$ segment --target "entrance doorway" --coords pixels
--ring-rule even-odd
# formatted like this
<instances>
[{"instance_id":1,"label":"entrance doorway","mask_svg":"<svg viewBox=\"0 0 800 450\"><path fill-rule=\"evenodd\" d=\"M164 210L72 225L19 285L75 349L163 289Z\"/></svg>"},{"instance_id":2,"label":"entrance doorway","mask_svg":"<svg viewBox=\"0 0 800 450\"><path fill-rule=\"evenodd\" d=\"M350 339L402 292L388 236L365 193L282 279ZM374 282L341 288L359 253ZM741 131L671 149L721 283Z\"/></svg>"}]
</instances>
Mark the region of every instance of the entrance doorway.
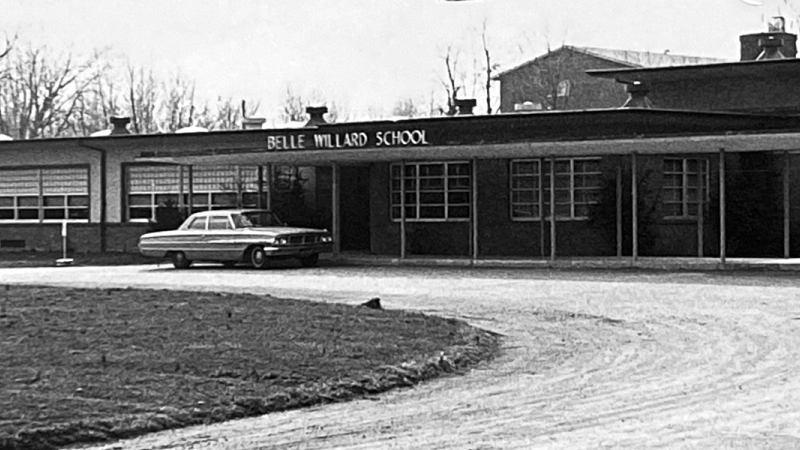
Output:
<instances>
[{"instance_id":1,"label":"entrance doorway","mask_svg":"<svg viewBox=\"0 0 800 450\"><path fill-rule=\"evenodd\" d=\"M339 198L341 215L340 222L340 247L342 251L350 251L369 252L371 248L370 243L370 167L366 165L340 166L340 194Z\"/></svg>"}]
</instances>

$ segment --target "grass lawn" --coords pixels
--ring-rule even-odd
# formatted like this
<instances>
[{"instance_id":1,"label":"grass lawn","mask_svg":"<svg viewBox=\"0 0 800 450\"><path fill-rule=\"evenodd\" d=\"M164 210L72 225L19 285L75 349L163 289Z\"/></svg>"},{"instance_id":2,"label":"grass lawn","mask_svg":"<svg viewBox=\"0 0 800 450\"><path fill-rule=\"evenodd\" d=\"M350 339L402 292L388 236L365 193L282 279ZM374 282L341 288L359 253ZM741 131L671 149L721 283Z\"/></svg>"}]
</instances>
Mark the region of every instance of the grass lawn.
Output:
<instances>
[{"instance_id":1,"label":"grass lawn","mask_svg":"<svg viewBox=\"0 0 800 450\"><path fill-rule=\"evenodd\" d=\"M242 294L224 294L153 290L115 289L100 290L0 285L0 449L33 449L127 437L168 428L219 421L379 393L393 387L408 386L446 372L457 372L497 353L500 337L455 320L396 310L382 310Z\"/></svg>"}]
</instances>

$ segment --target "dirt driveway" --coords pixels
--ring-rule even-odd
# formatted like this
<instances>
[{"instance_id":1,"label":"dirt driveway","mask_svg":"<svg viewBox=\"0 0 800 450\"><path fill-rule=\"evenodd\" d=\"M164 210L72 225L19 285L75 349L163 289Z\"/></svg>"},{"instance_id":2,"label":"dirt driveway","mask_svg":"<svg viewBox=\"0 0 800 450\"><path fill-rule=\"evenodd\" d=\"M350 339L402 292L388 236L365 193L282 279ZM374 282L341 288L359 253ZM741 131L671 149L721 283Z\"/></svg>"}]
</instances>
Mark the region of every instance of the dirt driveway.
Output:
<instances>
[{"instance_id":1,"label":"dirt driveway","mask_svg":"<svg viewBox=\"0 0 800 450\"><path fill-rule=\"evenodd\" d=\"M202 268L182 272L151 266L105 268L0 269L0 283L40 283L80 286L139 286L240 291L353 303L377 296L389 307L415 309L458 318L507 335L505 355L465 376L433 381L418 387L382 395L378 400L364 400L156 434L98 447L108 449L404 448L489 449L659 449L800 449L800 282L787 275L614 273L499 270L321 268L310 270L281 269L264 272Z\"/></svg>"}]
</instances>

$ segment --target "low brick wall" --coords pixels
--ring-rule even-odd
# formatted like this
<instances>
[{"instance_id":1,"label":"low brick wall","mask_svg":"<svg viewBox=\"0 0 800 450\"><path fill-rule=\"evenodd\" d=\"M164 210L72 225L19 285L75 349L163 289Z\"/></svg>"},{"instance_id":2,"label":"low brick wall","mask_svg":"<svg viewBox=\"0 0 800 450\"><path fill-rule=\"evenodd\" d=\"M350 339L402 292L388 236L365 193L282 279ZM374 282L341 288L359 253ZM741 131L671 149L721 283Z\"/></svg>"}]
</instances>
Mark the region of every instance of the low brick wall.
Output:
<instances>
[{"instance_id":1,"label":"low brick wall","mask_svg":"<svg viewBox=\"0 0 800 450\"><path fill-rule=\"evenodd\" d=\"M47 224L0 224L0 252L18 251L58 252L62 250L61 223L49 223ZM106 251L113 252L127 252L134 253L138 252L137 246L138 238L147 231L148 224L106 224ZM96 223L90 224L69 224L67 244L69 253L78 253L101 252L100 225Z\"/></svg>"}]
</instances>

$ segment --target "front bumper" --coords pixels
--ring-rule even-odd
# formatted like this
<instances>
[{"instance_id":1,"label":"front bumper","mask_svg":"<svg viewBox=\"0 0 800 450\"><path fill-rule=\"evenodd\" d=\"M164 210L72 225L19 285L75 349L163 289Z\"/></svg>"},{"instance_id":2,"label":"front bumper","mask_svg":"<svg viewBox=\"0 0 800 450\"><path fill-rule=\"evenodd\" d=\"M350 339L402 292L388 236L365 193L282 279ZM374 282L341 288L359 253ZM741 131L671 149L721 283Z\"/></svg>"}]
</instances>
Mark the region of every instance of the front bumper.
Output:
<instances>
[{"instance_id":1,"label":"front bumper","mask_svg":"<svg viewBox=\"0 0 800 450\"><path fill-rule=\"evenodd\" d=\"M333 251L333 243L326 243L322 244L293 245L281 246L267 245L263 247L267 256L282 257L280 256L291 257L304 257L319 253L329 253Z\"/></svg>"}]
</instances>

